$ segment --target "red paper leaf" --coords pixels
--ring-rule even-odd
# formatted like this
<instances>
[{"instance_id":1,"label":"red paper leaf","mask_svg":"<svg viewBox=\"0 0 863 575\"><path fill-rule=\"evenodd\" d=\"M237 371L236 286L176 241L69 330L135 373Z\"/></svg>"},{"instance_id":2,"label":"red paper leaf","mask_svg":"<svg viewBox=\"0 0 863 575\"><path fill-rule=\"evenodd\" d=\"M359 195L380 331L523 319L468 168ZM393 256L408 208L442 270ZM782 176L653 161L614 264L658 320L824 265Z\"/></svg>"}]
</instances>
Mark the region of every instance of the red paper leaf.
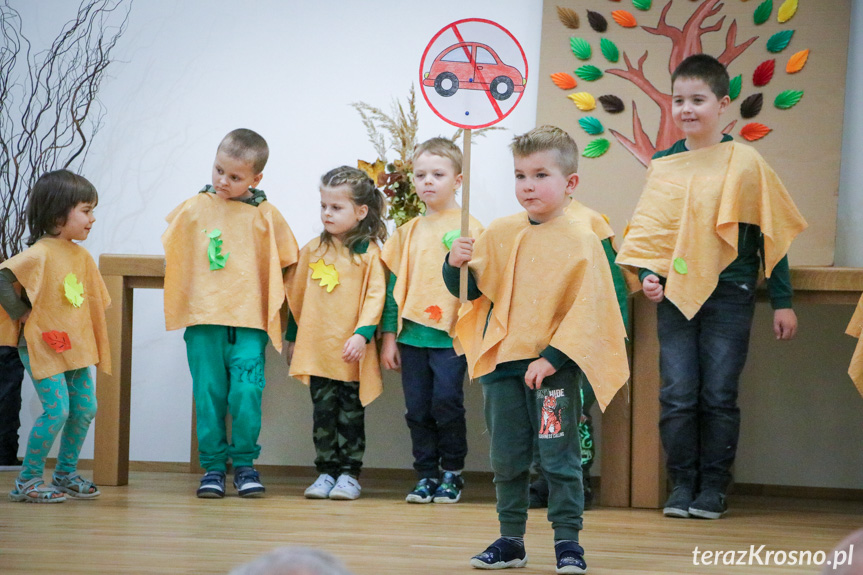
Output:
<instances>
[{"instance_id":1,"label":"red paper leaf","mask_svg":"<svg viewBox=\"0 0 863 575\"><path fill-rule=\"evenodd\" d=\"M761 63L755 70L753 73L753 84L758 87L763 86L770 82L774 74L775 68L775 58Z\"/></svg>"},{"instance_id":2,"label":"red paper leaf","mask_svg":"<svg viewBox=\"0 0 863 575\"><path fill-rule=\"evenodd\" d=\"M53 349L59 354L72 348L68 334L65 332L55 331L43 332L42 339Z\"/></svg>"},{"instance_id":3,"label":"red paper leaf","mask_svg":"<svg viewBox=\"0 0 863 575\"><path fill-rule=\"evenodd\" d=\"M612 16L616 23L623 27L630 28L637 26L637 22L634 16L629 12L625 10L616 10L612 12Z\"/></svg>"},{"instance_id":4,"label":"red paper leaf","mask_svg":"<svg viewBox=\"0 0 863 575\"><path fill-rule=\"evenodd\" d=\"M440 307L436 305L432 305L425 309L424 311L429 314L429 319L436 322L442 320L442 311Z\"/></svg>"},{"instance_id":5,"label":"red paper leaf","mask_svg":"<svg viewBox=\"0 0 863 575\"><path fill-rule=\"evenodd\" d=\"M748 141L753 141L758 140L766 136L772 129L761 123L754 122L746 125L740 130L740 135Z\"/></svg>"}]
</instances>

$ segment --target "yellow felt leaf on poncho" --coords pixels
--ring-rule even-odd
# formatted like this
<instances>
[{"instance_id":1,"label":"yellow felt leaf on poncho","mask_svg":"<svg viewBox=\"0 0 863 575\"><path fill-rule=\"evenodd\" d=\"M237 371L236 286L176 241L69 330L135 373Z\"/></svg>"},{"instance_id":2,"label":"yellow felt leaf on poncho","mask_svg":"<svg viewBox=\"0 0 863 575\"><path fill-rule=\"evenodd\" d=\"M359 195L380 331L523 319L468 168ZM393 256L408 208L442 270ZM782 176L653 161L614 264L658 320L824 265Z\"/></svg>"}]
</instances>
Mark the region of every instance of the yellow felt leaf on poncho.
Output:
<instances>
[{"instance_id":1,"label":"yellow felt leaf on poncho","mask_svg":"<svg viewBox=\"0 0 863 575\"><path fill-rule=\"evenodd\" d=\"M328 293L332 292L335 287L339 284L339 276L338 272L333 264L327 265L321 257L317 262L308 265L313 270L312 277L313 280L320 280L320 286L325 287Z\"/></svg>"},{"instance_id":2,"label":"yellow felt leaf on poncho","mask_svg":"<svg viewBox=\"0 0 863 575\"><path fill-rule=\"evenodd\" d=\"M83 302L84 287L78 280L74 273L68 273L64 279L64 290L66 299L75 307L80 307Z\"/></svg>"}]
</instances>

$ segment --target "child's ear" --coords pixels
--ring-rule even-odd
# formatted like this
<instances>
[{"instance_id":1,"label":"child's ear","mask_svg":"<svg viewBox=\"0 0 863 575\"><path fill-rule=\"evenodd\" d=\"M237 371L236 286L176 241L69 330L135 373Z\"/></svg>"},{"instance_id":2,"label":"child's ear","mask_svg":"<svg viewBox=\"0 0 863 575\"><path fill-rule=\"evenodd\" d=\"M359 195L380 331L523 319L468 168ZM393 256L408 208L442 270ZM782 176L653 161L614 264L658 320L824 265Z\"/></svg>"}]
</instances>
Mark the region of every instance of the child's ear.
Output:
<instances>
[{"instance_id":1,"label":"child's ear","mask_svg":"<svg viewBox=\"0 0 863 575\"><path fill-rule=\"evenodd\" d=\"M263 177L263 172L261 172L254 176L253 182L253 186L251 187L257 188L260 182Z\"/></svg>"},{"instance_id":2,"label":"child's ear","mask_svg":"<svg viewBox=\"0 0 863 575\"><path fill-rule=\"evenodd\" d=\"M720 109L719 113L721 114L725 112L725 111L730 105L731 100L729 95L728 95L723 96L719 101Z\"/></svg>"},{"instance_id":3,"label":"child's ear","mask_svg":"<svg viewBox=\"0 0 863 575\"><path fill-rule=\"evenodd\" d=\"M455 190L459 189L462 185L463 181L463 174L459 173L454 180Z\"/></svg>"},{"instance_id":4,"label":"child's ear","mask_svg":"<svg viewBox=\"0 0 863 575\"><path fill-rule=\"evenodd\" d=\"M568 176L567 177L566 194L572 196L579 182L579 176L577 173L573 173Z\"/></svg>"},{"instance_id":5,"label":"child's ear","mask_svg":"<svg viewBox=\"0 0 863 575\"><path fill-rule=\"evenodd\" d=\"M367 205L361 205L356 207L356 211L355 212L358 218L358 222L363 220L368 216L369 209Z\"/></svg>"}]
</instances>

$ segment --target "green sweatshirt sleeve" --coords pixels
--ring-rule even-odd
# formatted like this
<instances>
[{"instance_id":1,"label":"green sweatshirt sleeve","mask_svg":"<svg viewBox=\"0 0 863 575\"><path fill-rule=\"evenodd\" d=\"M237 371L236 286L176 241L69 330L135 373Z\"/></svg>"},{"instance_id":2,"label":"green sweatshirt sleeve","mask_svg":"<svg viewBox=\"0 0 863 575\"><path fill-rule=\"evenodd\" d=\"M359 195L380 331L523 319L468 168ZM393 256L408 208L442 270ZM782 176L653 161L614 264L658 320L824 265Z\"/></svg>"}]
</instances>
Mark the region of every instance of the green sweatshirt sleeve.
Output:
<instances>
[{"instance_id":1,"label":"green sweatshirt sleeve","mask_svg":"<svg viewBox=\"0 0 863 575\"><path fill-rule=\"evenodd\" d=\"M11 270L3 268L0 272L0 305L13 320L16 320L26 313L32 308L16 293L13 284L17 282L17 278Z\"/></svg>"},{"instance_id":2,"label":"green sweatshirt sleeve","mask_svg":"<svg viewBox=\"0 0 863 575\"><path fill-rule=\"evenodd\" d=\"M449 253L448 253L443 264L442 270L444 282L449 292L455 297L460 297L460 268L451 266L448 261ZM474 300L479 298L483 294L478 288L473 274L469 269L468 276L468 300Z\"/></svg>"},{"instance_id":3,"label":"green sweatshirt sleeve","mask_svg":"<svg viewBox=\"0 0 863 575\"><path fill-rule=\"evenodd\" d=\"M394 287L398 278L394 273L390 273L387 285L385 303L381 318L381 328L384 333L390 332L395 334L398 330L398 316L399 312L398 307L393 295Z\"/></svg>"},{"instance_id":4,"label":"green sweatshirt sleeve","mask_svg":"<svg viewBox=\"0 0 863 575\"><path fill-rule=\"evenodd\" d=\"M549 345L540 353L540 357L544 358L549 361L556 370L558 370L570 359L566 354L552 346Z\"/></svg>"},{"instance_id":5,"label":"green sweatshirt sleeve","mask_svg":"<svg viewBox=\"0 0 863 575\"><path fill-rule=\"evenodd\" d=\"M290 342L294 342L296 341L298 326L292 314L288 310L288 317L286 334L285 335L285 339Z\"/></svg>"},{"instance_id":6,"label":"green sweatshirt sleeve","mask_svg":"<svg viewBox=\"0 0 863 575\"><path fill-rule=\"evenodd\" d=\"M371 341L374 337L377 328L374 324L369 326L362 326L356 329L354 333L361 335L365 338L367 343Z\"/></svg>"}]
</instances>

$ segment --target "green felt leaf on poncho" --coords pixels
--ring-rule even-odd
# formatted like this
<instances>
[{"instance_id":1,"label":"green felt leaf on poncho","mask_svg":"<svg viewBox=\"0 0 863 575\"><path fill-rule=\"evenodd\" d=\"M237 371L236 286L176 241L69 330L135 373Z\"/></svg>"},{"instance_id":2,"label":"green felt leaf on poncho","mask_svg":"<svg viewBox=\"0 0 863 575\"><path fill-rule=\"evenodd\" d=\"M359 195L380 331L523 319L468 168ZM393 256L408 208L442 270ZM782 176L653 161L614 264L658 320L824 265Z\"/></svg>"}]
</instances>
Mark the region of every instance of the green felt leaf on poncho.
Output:
<instances>
[{"instance_id":1,"label":"green felt leaf on poncho","mask_svg":"<svg viewBox=\"0 0 863 575\"><path fill-rule=\"evenodd\" d=\"M601 50L606 59L610 62L614 63L618 62L619 58L619 50L615 43L608 39L603 37L600 41Z\"/></svg>"},{"instance_id":2,"label":"green felt leaf on poncho","mask_svg":"<svg viewBox=\"0 0 863 575\"><path fill-rule=\"evenodd\" d=\"M674 259L673 264L673 268L678 274L685 275L688 273L688 267L686 261L682 258L679 257Z\"/></svg>"},{"instance_id":3,"label":"green felt leaf on poncho","mask_svg":"<svg viewBox=\"0 0 863 575\"><path fill-rule=\"evenodd\" d=\"M572 37L570 40L570 46L573 53L579 60L588 60L592 54L592 49L589 43L582 38Z\"/></svg>"},{"instance_id":4,"label":"green felt leaf on poncho","mask_svg":"<svg viewBox=\"0 0 863 575\"><path fill-rule=\"evenodd\" d=\"M766 0L761 3L755 11L753 15L754 23L757 25L763 24L765 22L769 19L772 12L773 6L772 0Z\"/></svg>"},{"instance_id":5,"label":"green felt leaf on poncho","mask_svg":"<svg viewBox=\"0 0 863 575\"><path fill-rule=\"evenodd\" d=\"M584 65L575 70L575 74L580 78L586 81L594 81L602 77L603 73L598 67L591 65Z\"/></svg>"},{"instance_id":6,"label":"green felt leaf on poncho","mask_svg":"<svg viewBox=\"0 0 863 575\"><path fill-rule=\"evenodd\" d=\"M780 52L786 48L790 42L794 34L795 30L783 30L772 35L767 42L766 46L768 51L772 53L776 53Z\"/></svg>"},{"instance_id":7,"label":"green felt leaf on poncho","mask_svg":"<svg viewBox=\"0 0 863 575\"><path fill-rule=\"evenodd\" d=\"M84 300L84 289L83 284L80 283L74 273L68 273L64 279L64 294L67 300L76 308L81 306Z\"/></svg>"},{"instance_id":8,"label":"green felt leaf on poncho","mask_svg":"<svg viewBox=\"0 0 863 575\"><path fill-rule=\"evenodd\" d=\"M213 271L223 269L230 254L231 253L222 254L221 249L223 242L221 238L221 230L215 229L207 234L210 239L207 253L210 263L210 270Z\"/></svg>"},{"instance_id":9,"label":"green felt leaf on poncho","mask_svg":"<svg viewBox=\"0 0 863 575\"><path fill-rule=\"evenodd\" d=\"M800 90L786 90L779 93L774 100L775 107L782 109L788 109L796 105L801 99L803 97L804 91Z\"/></svg>"},{"instance_id":10,"label":"green felt leaf on poncho","mask_svg":"<svg viewBox=\"0 0 863 575\"><path fill-rule=\"evenodd\" d=\"M461 236L460 230L451 230L445 234L442 238L442 242L448 250L450 250L455 239Z\"/></svg>"},{"instance_id":11,"label":"green felt leaf on poncho","mask_svg":"<svg viewBox=\"0 0 863 575\"><path fill-rule=\"evenodd\" d=\"M585 148L582 154L584 157L591 158L595 158L600 156L607 152L610 146L610 141L604 138L599 138L590 142Z\"/></svg>"},{"instance_id":12,"label":"green felt leaf on poncho","mask_svg":"<svg viewBox=\"0 0 863 575\"><path fill-rule=\"evenodd\" d=\"M738 75L730 80L729 87L729 97L732 101L736 99L739 95L741 91L742 85L742 75Z\"/></svg>"},{"instance_id":13,"label":"green felt leaf on poncho","mask_svg":"<svg viewBox=\"0 0 863 575\"><path fill-rule=\"evenodd\" d=\"M604 133L604 127L599 119L591 116L581 118L578 122L583 129L590 135L598 135Z\"/></svg>"}]
</instances>

